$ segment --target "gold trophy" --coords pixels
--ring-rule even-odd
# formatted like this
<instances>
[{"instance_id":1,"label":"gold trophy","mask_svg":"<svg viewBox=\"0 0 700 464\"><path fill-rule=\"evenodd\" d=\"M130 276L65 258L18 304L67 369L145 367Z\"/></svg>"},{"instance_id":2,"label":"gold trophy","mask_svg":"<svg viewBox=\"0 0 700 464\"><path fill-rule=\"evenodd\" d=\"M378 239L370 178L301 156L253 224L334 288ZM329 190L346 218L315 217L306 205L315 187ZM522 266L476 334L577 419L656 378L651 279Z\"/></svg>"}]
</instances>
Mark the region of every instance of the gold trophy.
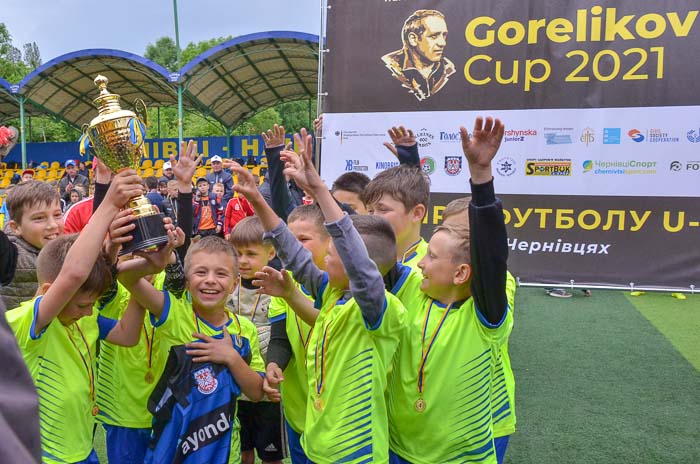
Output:
<instances>
[{"instance_id":1,"label":"gold trophy","mask_svg":"<svg viewBox=\"0 0 700 464\"><path fill-rule=\"evenodd\" d=\"M98 75L93 81L100 91L99 96L93 101L100 113L89 124L83 127L83 135L80 142L82 152L88 142L95 155L111 170L115 173L128 168L137 170L144 154L144 141L146 133L147 116L144 102L138 98L134 103L134 112L121 108L119 95L110 93L107 88L108 80L105 76ZM130 199L126 207L133 210L135 229L132 233L132 240L123 247L120 255L126 254L139 250L154 250L169 240L163 224L164 216L143 194Z\"/></svg>"}]
</instances>

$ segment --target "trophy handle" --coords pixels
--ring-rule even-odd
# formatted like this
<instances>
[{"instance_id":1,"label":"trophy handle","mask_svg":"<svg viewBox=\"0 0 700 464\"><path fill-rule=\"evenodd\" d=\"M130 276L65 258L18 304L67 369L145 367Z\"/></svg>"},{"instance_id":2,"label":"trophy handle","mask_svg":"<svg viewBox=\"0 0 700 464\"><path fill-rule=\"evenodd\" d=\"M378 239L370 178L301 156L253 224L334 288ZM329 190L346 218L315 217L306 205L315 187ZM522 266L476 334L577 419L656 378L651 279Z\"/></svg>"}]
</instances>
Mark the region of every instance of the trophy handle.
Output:
<instances>
[{"instance_id":1,"label":"trophy handle","mask_svg":"<svg viewBox=\"0 0 700 464\"><path fill-rule=\"evenodd\" d=\"M144 126L148 126L148 121L147 108L143 100L138 98L134 100L134 111L143 124Z\"/></svg>"}]
</instances>

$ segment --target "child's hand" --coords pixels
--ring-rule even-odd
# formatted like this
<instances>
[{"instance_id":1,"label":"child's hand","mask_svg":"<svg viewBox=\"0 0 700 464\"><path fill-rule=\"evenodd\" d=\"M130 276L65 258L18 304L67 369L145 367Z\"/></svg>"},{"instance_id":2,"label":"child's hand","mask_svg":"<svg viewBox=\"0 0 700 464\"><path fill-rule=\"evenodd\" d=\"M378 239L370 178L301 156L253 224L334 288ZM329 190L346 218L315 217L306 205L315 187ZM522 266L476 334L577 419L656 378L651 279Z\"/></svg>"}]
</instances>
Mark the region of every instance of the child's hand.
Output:
<instances>
[{"instance_id":1,"label":"child's hand","mask_svg":"<svg viewBox=\"0 0 700 464\"><path fill-rule=\"evenodd\" d=\"M233 190L243 195L246 199L252 203L254 203L258 196L261 196L258 190L258 186L253 175L245 168L233 161L229 160L225 160L223 163L224 167L230 169L237 177L237 183L234 185Z\"/></svg>"},{"instance_id":2,"label":"child's hand","mask_svg":"<svg viewBox=\"0 0 700 464\"><path fill-rule=\"evenodd\" d=\"M185 191L189 191L188 188L191 188L191 181L195 174L197 167L200 163L204 155L202 154L198 155L197 150L197 143L191 139L187 144L183 141L180 148L179 160L177 162L174 155L170 155L170 159L174 176L179 182L178 187L180 191L184 191L179 187L186 187Z\"/></svg>"},{"instance_id":3,"label":"child's hand","mask_svg":"<svg viewBox=\"0 0 700 464\"><path fill-rule=\"evenodd\" d=\"M270 400L274 402L278 402L281 401L281 395L279 389L280 383L284 381L284 377L283 372L277 364L272 362L267 365L266 376L263 381L263 390Z\"/></svg>"},{"instance_id":4,"label":"child's hand","mask_svg":"<svg viewBox=\"0 0 700 464\"><path fill-rule=\"evenodd\" d=\"M149 252L138 251L133 254L144 259L148 263L144 267L147 271L148 274L156 274L162 271L169 264L171 264L173 255L173 250L180 244L184 242L184 232L179 228L175 228L170 222L165 225L168 236L168 242L160 250Z\"/></svg>"},{"instance_id":5,"label":"child's hand","mask_svg":"<svg viewBox=\"0 0 700 464\"><path fill-rule=\"evenodd\" d=\"M292 278L286 270L278 271L271 267L265 266L261 271L255 273L255 278L252 282L253 285L259 287L258 293L261 293L277 297L286 298L290 296L294 289L294 282Z\"/></svg>"},{"instance_id":6,"label":"child's hand","mask_svg":"<svg viewBox=\"0 0 700 464\"><path fill-rule=\"evenodd\" d=\"M210 362L229 366L234 363L239 359L243 360L233 346L231 335L226 328L222 331L223 337L219 339L199 333L194 333L193 336L201 341L186 344L187 354L193 357L193 362Z\"/></svg>"},{"instance_id":7,"label":"child's hand","mask_svg":"<svg viewBox=\"0 0 700 464\"><path fill-rule=\"evenodd\" d=\"M312 161L313 144L312 143L312 136L307 134L306 129L302 128L299 134L294 134L295 144L299 152L298 156L292 152L285 152L281 154L281 159L285 164L284 174L295 181L298 186L307 191L314 192L318 189L326 189L325 185L316 171Z\"/></svg>"},{"instance_id":8,"label":"child's hand","mask_svg":"<svg viewBox=\"0 0 700 464\"><path fill-rule=\"evenodd\" d=\"M468 134L466 128L462 126L460 130L463 152L468 162L473 182L477 184L490 181L492 177L491 172L491 162L495 156L500 146L504 133L504 126L499 119L486 118L485 123L482 117L477 117L472 134Z\"/></svg>"},{"instance_id":9,"label":"child's hand","mask_svg":"<svg viewBox=\"0 0 700 464\"><path fill-rule=\"evenodd\" d=\"M274 124L273 129L268 131L261 134L265 144L265 149L273 148L285 145L285 131L284 127L280 125Z\"/></svg>"},{"instance_id":10,"label":"child's hand","mask_svg":"<svg viewBox=\"0 0 700 464\"><path fill-rule=\"evenodd\" d=\"M316 138L322 137L323 119L323 115L321 115L313 121L314 130Z\"/></svg>"},{"instance_id":11,"label":"child's hand","mask_svg":"<svg viewBox=\"0 0 700 464\"><path fill-rule=\"evenodd\" d=\"M134 230L136 226L133 222L136 218L132 213L131 209L127 208L117 213L117 214L110 225L109 230L109 238L112 246L120 246L132 240L133 238L129 233Z\"/></svg>"},{"instance_id":12,"label":"child's hand","mask_svg":"<svg viewBox=\"0 0 700 464\"><path fill-rule=\"evenodd\" d=\"M115 175L103 203L113 206L120 209L128 202L130 198L143 194L143 190L140 178L133 169L127 169Z\"/></svg>"},{"instance_id":13,"label":"child's hand","mask_svg":"<svg viewBox=\"0 0 700 464\"><path fill-rule=\"evenodd\" d=\"M393 127L388 130L388 133L393 143L385 142L382 144L398 158L397 146L403 146L408 147L416 144L417 142L414 133L409 129L405 129L404 126Z\"/></svg>"}]
</instances>

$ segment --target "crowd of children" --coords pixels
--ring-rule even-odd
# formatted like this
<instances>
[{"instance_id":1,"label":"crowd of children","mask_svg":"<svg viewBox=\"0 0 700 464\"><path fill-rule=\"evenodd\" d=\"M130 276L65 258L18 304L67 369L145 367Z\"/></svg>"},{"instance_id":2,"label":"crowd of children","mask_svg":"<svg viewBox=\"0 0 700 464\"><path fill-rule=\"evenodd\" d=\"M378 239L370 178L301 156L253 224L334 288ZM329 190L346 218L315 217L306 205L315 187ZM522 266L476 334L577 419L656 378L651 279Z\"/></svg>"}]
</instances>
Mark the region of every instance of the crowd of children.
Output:
<instances>
[{"instance_id":1,"label":"crowd of children","mask_svg":"<svg viewBox=\"0 0 700 464\"><path fill-rule=\"evenodd\" d=\"M93 436L97 423L105 429L109 463L255 463L279 463L288 456L293 463L382 463L503 462L509 437L515 430L514 382L507 346L513 323L515 281L507 271L507 239L501 203L495 196L491 164L503 138L504 126L498 119L477 118L471 133L461 127L462 147L470 170L470 197L453 201L428 242L420 234L429 201L431 183L420 167L416 138L401 126L389 129L390 148L401 164L370 178L353 172L339 177L329 190L312 165L312 137L303 130L295 136L296 152L289 150L280 125L263 134L269 169L266 191L246 168L229 160L212 159L213 173L193 179L201 158L193 142L181 146L180 156L164 165L164 178L146 178L147 194L163 213L168 243L156 251L120 255L135 227L127 199L144 192L142 181L133 169L111 176L99 165L94 194L78 234L65 234L60 192L38 181L21 182L7 197L9 227L0 236L0 291L8 320L39 396L38 424L27 418L25 428L41 434L41 456L35 443L26 442L26 455L48 463L96 463Z\"/></svg>"}]
</instances>

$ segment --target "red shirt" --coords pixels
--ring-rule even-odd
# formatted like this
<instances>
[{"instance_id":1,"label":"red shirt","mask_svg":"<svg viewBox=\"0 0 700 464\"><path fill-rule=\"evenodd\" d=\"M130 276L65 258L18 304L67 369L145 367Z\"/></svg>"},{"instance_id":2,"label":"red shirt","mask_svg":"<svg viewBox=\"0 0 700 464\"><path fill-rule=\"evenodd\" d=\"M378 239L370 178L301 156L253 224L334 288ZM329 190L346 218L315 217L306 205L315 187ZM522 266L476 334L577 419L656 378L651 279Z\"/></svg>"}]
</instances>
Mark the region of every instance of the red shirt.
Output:
<instances>
[{"instance_id":1,"label":"red shirt","mask_svg":"<svg viewBox=\"0 0 700 464\"><path fill-rule=\"evenodd\" d=\"M93 205L93 197L89 197L78 202L68 208L64 215L64 233L68 234L81 232L83 228L87 225L92 215Z\"/></svg>"},{"instance_id":2,"label":"red shirt","mask_svg":"<svg viewBox=\"0 0 700 464\"><path fill-rule=\"evenodd\" d=\"M238 196L230 199L225 212L224 229L225 235L229 235L236 224L246 217L255 215L254 211L250 203L244 198Z\"/></svg>"}]
</instances>

